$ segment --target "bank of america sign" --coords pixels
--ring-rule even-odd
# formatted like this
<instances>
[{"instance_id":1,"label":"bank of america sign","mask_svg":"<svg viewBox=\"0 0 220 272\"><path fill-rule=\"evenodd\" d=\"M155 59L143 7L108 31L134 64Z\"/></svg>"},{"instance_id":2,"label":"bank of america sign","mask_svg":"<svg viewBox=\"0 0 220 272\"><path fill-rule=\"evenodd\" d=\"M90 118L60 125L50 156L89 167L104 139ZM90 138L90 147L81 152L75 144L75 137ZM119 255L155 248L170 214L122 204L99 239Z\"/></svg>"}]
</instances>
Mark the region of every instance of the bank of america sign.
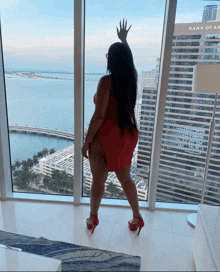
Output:
<instances>
[{"instance_id":1,"label":"bank of america sign","mask_svg":"<svg viewBox=\"0 0 220 272\"><path fill-rule=\"evenodd\" d=\"M216 30L220 29L220 25L218 26L208 26L194 27L189 27L189 30L192 31L208 30Z\"/></svg>"}]
</instances>

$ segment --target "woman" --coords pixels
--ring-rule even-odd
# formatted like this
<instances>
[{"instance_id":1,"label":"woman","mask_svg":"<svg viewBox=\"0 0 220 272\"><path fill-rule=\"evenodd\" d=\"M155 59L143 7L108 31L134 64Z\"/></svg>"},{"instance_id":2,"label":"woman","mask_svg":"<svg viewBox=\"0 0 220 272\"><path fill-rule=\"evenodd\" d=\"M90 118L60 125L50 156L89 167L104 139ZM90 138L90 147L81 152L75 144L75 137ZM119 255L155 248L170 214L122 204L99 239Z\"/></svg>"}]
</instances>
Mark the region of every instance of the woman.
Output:
<instances>
[{"instance_id":1,"label":"woman","mask_svg":"<svg viewBox=\"0 0 220 272\"><path fill-rule=\"evenodd\" d=\"M86 153L89 148L89 158L91 170L93 177L93 182L91 192L91 211L90 216L87 220L87 225L88 229L93 229L92 234L99 221L97 217L98 211L105 188L105 183L109 171L114 171L121 184L126 196L133 211L133 220L128 221L130 230L135 230L139 227L139 233L144 224L143 220L139 212L138 198L136 187L130 175L132 155L138 141L138 132L134 111L136 102L137 90L137 72L134 66L132 53L126 40L127 34L131 27L126 31L127 23L127 22L122 25L120 20L120 32L117 27L117 34L122 43L117 42L111 45L106 56L107 58L107 70L110 74L105 76L100 79L94 101L96 108L90 124L84 145L82 149L82 153L84 157L88 158Z\"/></svg>"}]
</instances>

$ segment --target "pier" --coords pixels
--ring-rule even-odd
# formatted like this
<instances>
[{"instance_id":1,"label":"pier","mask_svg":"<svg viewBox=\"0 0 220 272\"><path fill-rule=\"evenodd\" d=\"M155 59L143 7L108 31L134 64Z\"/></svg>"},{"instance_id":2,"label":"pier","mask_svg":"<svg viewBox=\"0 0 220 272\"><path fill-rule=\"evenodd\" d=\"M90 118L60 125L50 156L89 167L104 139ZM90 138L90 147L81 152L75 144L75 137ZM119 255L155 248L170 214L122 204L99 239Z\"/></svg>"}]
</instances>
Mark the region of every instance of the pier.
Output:
<instances>
[{"instance_id":1,"label":"pier","mask_svg":"<svg viewBox=\"0 0 220 272\"><path fill-rule=\"evenodd\" d=\"M52 130L54 129L43 128L27 126L11 125L13 126L9 126L9 132L27 133L32 134L46 135L47 136L55 137L71 140L75 141L74 140L74 133L72 133L64 131L59 131L58 129Z\"/></svg>"}]
</instances>

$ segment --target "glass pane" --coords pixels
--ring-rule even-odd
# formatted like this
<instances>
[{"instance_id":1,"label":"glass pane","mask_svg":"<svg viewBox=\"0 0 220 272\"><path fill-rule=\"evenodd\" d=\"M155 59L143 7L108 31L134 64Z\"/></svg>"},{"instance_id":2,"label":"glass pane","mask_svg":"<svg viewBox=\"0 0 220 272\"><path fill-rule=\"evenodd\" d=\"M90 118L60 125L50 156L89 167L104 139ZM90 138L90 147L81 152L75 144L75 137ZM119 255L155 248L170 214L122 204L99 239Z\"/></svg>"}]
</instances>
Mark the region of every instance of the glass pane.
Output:
<instances>
[{"instance_id":1,"label":"glass pane","mask_svg":"<svg viewBox=\"0 0 220 272\"><path fill-rule=\"evenodd\" d=\"M193 77L193 66L197 64L220 64L219 52L220 48L220 25L219 21L220 9L220 5L210 5L209 1L193 1L178 0L170 68L168 89L166 105L160 161L157 195L156 202L171 202L176 203L199 204L201 200L202 190L205 179L205 169L207 158L208 145L210 122L212 118L215 98L215 94L198 92L194 93L192 89ZM204 203L211 205L215 205L220 203L220 181L219 176L220 172L219 167L220 163L219 156L220 115L219 108L217 108L215 119L216 123L206 185Z\"/></svg>"},{"instance_id":2,"label":"glass pane","mask_svg":"<svg viewBox=\"0 0 220 272\"><path fill-rule=\"evenodd\" d=\"M59 1L30 1L22 0L12 2L4 1L1 5L2 33L5 70L7 103L10 134L10 144L13 175L13 191L47 194L73 195L73 162L74 112L73 65L73 0Z\"/></svg>"},{"instance_id":3,"label":"glass pane","mask_svg":"<svg viewBox=\"0 0 220 272\"><path fill-rule=\"evenodd\" d=\"M108 198L127 199L114 171L119 170L125 159L129 159L131 164L131 176L136 186L138 194L138 199L144 201L148 200L148 183L153 125L155 107L157 92L156 83L158 75L158 59L160 56L164 16L165 6L165 0L145 1L129 1L129 6L127 1L112 1L92 0L86 2L85 33L85 90L86 94L85 107L85 116L84 125L87 130L95 109L94 97L97 91L97 87L99 80L104 76L108 76L108 81L111 77L107 69L107 60L111 57L107 54L111 45L117 42L121 42L117 34L116 25L120 32L120 26L119 21L123 22L124 17L127 21L127 29L132 25L127 35L127 42L132 52L134 64L138 74L136 102L134 110L138 129L140 133L138 141L134 149L129 146L122 149L128 140L119 141L119 124L114 122L112 130L111 128L112 124L104 125L104 121L97 135L101 141L104 149L108 167L112 166L109 171L105 186L104 198ZM83 196L90 196L93 178L89 161L90 160L84 159L84 185ZM109 103L108 118L108 122L116 112L115 106L117 102L111 97ZM122 158L118 159L123 153L127 154Z\"/></svg>"}]
</instances>

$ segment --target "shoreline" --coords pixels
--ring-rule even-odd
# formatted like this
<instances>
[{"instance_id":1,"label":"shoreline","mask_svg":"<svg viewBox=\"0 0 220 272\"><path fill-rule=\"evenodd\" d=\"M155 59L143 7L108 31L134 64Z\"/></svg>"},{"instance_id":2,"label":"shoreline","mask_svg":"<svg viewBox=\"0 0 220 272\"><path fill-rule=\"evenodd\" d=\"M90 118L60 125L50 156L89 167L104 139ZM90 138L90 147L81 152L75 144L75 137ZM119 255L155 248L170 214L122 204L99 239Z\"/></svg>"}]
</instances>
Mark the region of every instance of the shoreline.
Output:
<instances>
[{"instance_id":1,"label":"shoreline","mask_svg":"<svg viewBox=\"0 0 220 272\"><path fill-rule=\"evenodd\" d=\"M28 72L12 71L6 71L5 74L18 76L30 78L35 79L43 78L44 79L52 79L67 80L74 80L72 79L67 78L51 77L39 75L42 73L34 72Z\"/></svg>"}]
</instances>

